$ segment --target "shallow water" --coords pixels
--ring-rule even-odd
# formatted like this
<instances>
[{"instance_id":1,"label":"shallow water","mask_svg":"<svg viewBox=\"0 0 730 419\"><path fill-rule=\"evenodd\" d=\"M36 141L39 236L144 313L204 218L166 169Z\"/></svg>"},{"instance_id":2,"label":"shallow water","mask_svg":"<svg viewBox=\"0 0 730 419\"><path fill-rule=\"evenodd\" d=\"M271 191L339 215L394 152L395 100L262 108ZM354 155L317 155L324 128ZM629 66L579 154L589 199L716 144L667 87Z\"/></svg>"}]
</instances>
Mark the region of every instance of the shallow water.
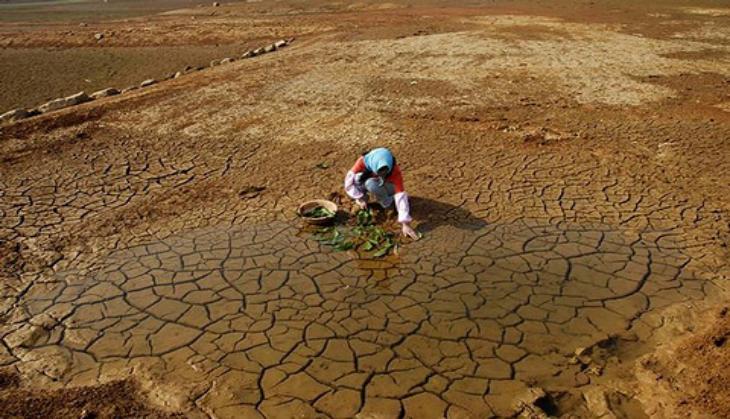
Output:
<instances>
[{"instance_id":1,"label":"shallow water","mask_svg":"<svg viewBox=\"0 0 730 419\"><path fill-rule=\"evenodd\" d=\"M440 417L446 409L464 409L474 414L499 412L526 383L560 384L574 375L567 361L575 348L630 327L643 338L655 327L643 315L673 302L704 297L707 283L684 268L688 261L670 232L637 234L617 231L603 225L549 224L525 221L512 224L487 226L477 229L441 227L386 260L359 259L355 253L333 253L286 224L195 231L113 253L92 278L61 272L52 282L33 284L21 301L32 317L50 315L62 321L36 341L30 353L43 353L56 368L48 373L63 382L84 383L127 369L154 369L158 381L198 383L213 390L200 397L201 406L223 415L316 413L311 409L334 416L351 416L359 412L397 414L402 407L413 417Z\"/></svg>"}]
</instances>

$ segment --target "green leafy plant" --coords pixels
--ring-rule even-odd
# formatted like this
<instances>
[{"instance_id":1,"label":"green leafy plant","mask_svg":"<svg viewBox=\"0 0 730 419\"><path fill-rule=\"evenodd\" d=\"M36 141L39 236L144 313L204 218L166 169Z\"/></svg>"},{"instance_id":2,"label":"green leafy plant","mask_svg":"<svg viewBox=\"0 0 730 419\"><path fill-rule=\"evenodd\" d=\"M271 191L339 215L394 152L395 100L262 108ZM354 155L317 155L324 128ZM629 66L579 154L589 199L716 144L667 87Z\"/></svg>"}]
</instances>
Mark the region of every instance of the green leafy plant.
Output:
<instances>
[{"instance_id":1,"label":"green leafy plant","mask_svg":"<svg viewBox=\"0 0 730 419\"><path fill-rule=\"evenodd\" d=\"M336 216L334 212L324 207L319 206L306 211L301 215L308 218L315 218L332 217Z\"/></svg>"},{"instance_id":2,"label":"green leafy plant","mask_svg":"<svg viewBox=\"0 0 730 419\"><path fill-rule=\"evenodd\" d=\"M369 209L361 209L363 210L359 210L356 214L356 217L357 225L362 227L371 225L373 221L373 215L371 210Z\"/></svg>"},{"instance_id":3,"label":"green leafy plant","mask_svg":"<svg viewBox=\"0 0 730 419\"><path fill-rule=\"evenodd\" d=\"M313 238L321 243L325 245L331 246L337 251L343 251L355 249L366 252L372 252L372 256L376 258L385 257L397 248L397 240L396 236L393 232L387 231L381 227L374 224L374 218L371 210L360 210L355 216L355 225L349 228L330 227L319 229Z\"/></svg>"}]
</instances>

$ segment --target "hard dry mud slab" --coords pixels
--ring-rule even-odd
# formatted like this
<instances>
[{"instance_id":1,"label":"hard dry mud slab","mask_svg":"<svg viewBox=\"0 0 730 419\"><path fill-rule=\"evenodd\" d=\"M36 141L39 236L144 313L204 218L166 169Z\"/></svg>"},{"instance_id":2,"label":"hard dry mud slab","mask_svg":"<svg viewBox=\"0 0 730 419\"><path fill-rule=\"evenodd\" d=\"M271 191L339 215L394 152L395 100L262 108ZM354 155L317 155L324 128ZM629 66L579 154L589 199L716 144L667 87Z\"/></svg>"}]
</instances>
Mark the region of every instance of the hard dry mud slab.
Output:
<instances>
[{"instance_id":1,"label":"hard dry mud slab","mask_svg":"<svg viewBox=\"0 0 730 419\"><path fill-rule=\"evenodd\" d=\"M248 417L477 417L546 411L590 417L650 411L635 403L637 377L613 373L611 369L636 357L664 338L664 310L681 305L726 303L730 203L725 192L730 166L727 42L697 35L697 27L722 28L727 18L669 8L675 17L634 16L582 20L504 10L396 8L337 15L340 29L306 38L279 52L218 67L129 93L0 127L0 235L2 239L0 363L20 373L22 388L41 390L94 386L114 380L136 379L150 404L189 416ZM415 217L426 239L403 246L393 258L373 262L353 253L329 253L296 227L294 211L300 202L339 191L344 173L361 151L382 143L391 146L403 167ZM575 354L625 341L632 343L597 365ZM624 383L622 396L600 397L600 377ZM723 409L690 400L696 411L723 417ZM683 388L671 388L660 397L678 400ZM679 20L681 29L665 34L666 23ZM332 15L321 14L312 24L332 22Z\"/></svg>"},{"instance_id":2,"label":"hard dry mud slab","mask_svg":"<svg viewBox=\"0 0 730 419\"><path fill-rule=\"evenodd\" d=\"M104 376L108 369L149 367L165 380L212 386L199 396L200 406L215 415L260 414L275 417L298 411L305 416L352 417L358 413L418 417L510 415L512 399L528 384L572 383L577 368L567 364L573 349L631 328L641 338L648 338L657 325L643 321L643 313L675 303L703 299L715 288L685 267L689 260L668 231L635 236L604 226L564 222L554 225L534 220L467 230L448 228L406 248L398 260L372 261L357 259L346 253L327 253L316 242L297 236L297 228L278 223L258 227L196 230L112 253L93 276L61 271L52 279L28 286L18 307L32 320L4 338L11 346L11 354L51 378L75 385Z\"/></svg>"}]
</instances>

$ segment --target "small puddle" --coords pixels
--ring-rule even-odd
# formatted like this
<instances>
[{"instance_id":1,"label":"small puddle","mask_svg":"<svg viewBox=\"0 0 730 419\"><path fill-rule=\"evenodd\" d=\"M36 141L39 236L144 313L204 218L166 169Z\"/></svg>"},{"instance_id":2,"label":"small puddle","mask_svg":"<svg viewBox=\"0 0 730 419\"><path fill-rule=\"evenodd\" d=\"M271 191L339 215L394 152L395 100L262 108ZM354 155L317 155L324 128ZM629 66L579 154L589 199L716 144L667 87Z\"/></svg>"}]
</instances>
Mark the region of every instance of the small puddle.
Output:
<instances>
[{"instance_id":1,"label":"small puddle","mask_svg":"<svg viewBox=\"0 0 730 419\"><path fill-rule=\"evenodd\" d=\"M576 373L567 360L576 348L631 327L642 338L657 326L645 320L645 314L676 302L704 298L705 282L684 268L689 261L670 232L633 235L602 225L556 224L527 221L464 230L442 225L420 241L402 247L399 255L380 260L359 260L353 252L332 252L286 224L193 231L112 253L94 276L81 278L71 272L59 273L54 282L33 284L20 302L34 319L49 315L58 319L14 349L14 355L53 379L66 383L85 384L117 372L150 369L157 379L190 388L197 384L214 390L191 396L209 411L224 416L242 416L258 411L271 416L318 413L341 417L366 412L390 416L404 409L420 417L440 417L447 408L463 409L476 415L498 413L526 383L562 383Z\"/></svg>"}]
</instances>

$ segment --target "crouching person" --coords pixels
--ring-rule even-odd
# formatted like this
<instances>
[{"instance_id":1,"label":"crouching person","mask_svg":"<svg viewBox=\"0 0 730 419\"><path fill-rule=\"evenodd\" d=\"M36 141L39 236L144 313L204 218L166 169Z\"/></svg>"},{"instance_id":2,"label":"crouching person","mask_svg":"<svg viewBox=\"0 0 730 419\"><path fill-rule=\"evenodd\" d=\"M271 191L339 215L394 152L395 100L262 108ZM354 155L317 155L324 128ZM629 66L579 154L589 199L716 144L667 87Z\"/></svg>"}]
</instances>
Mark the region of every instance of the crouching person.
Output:
<instances>
[{"instance_id":1,"label":"crouching person","mask_svg":"<svg viewBox=\"0 0 730 419\"><path fill-rule=\"evenodd\" d=\"M345 180L345 190L348 196L362 209L367 209L369 195L385 209L395 205L398 216L398 222L402 224L402 234L415 240L419 238L418 234L410 225L411 221L409 200L403 186L402 173L392 153L387 148L376 148L358 158L355 164L347 174Z\"/></svg>"}]
</instances>

